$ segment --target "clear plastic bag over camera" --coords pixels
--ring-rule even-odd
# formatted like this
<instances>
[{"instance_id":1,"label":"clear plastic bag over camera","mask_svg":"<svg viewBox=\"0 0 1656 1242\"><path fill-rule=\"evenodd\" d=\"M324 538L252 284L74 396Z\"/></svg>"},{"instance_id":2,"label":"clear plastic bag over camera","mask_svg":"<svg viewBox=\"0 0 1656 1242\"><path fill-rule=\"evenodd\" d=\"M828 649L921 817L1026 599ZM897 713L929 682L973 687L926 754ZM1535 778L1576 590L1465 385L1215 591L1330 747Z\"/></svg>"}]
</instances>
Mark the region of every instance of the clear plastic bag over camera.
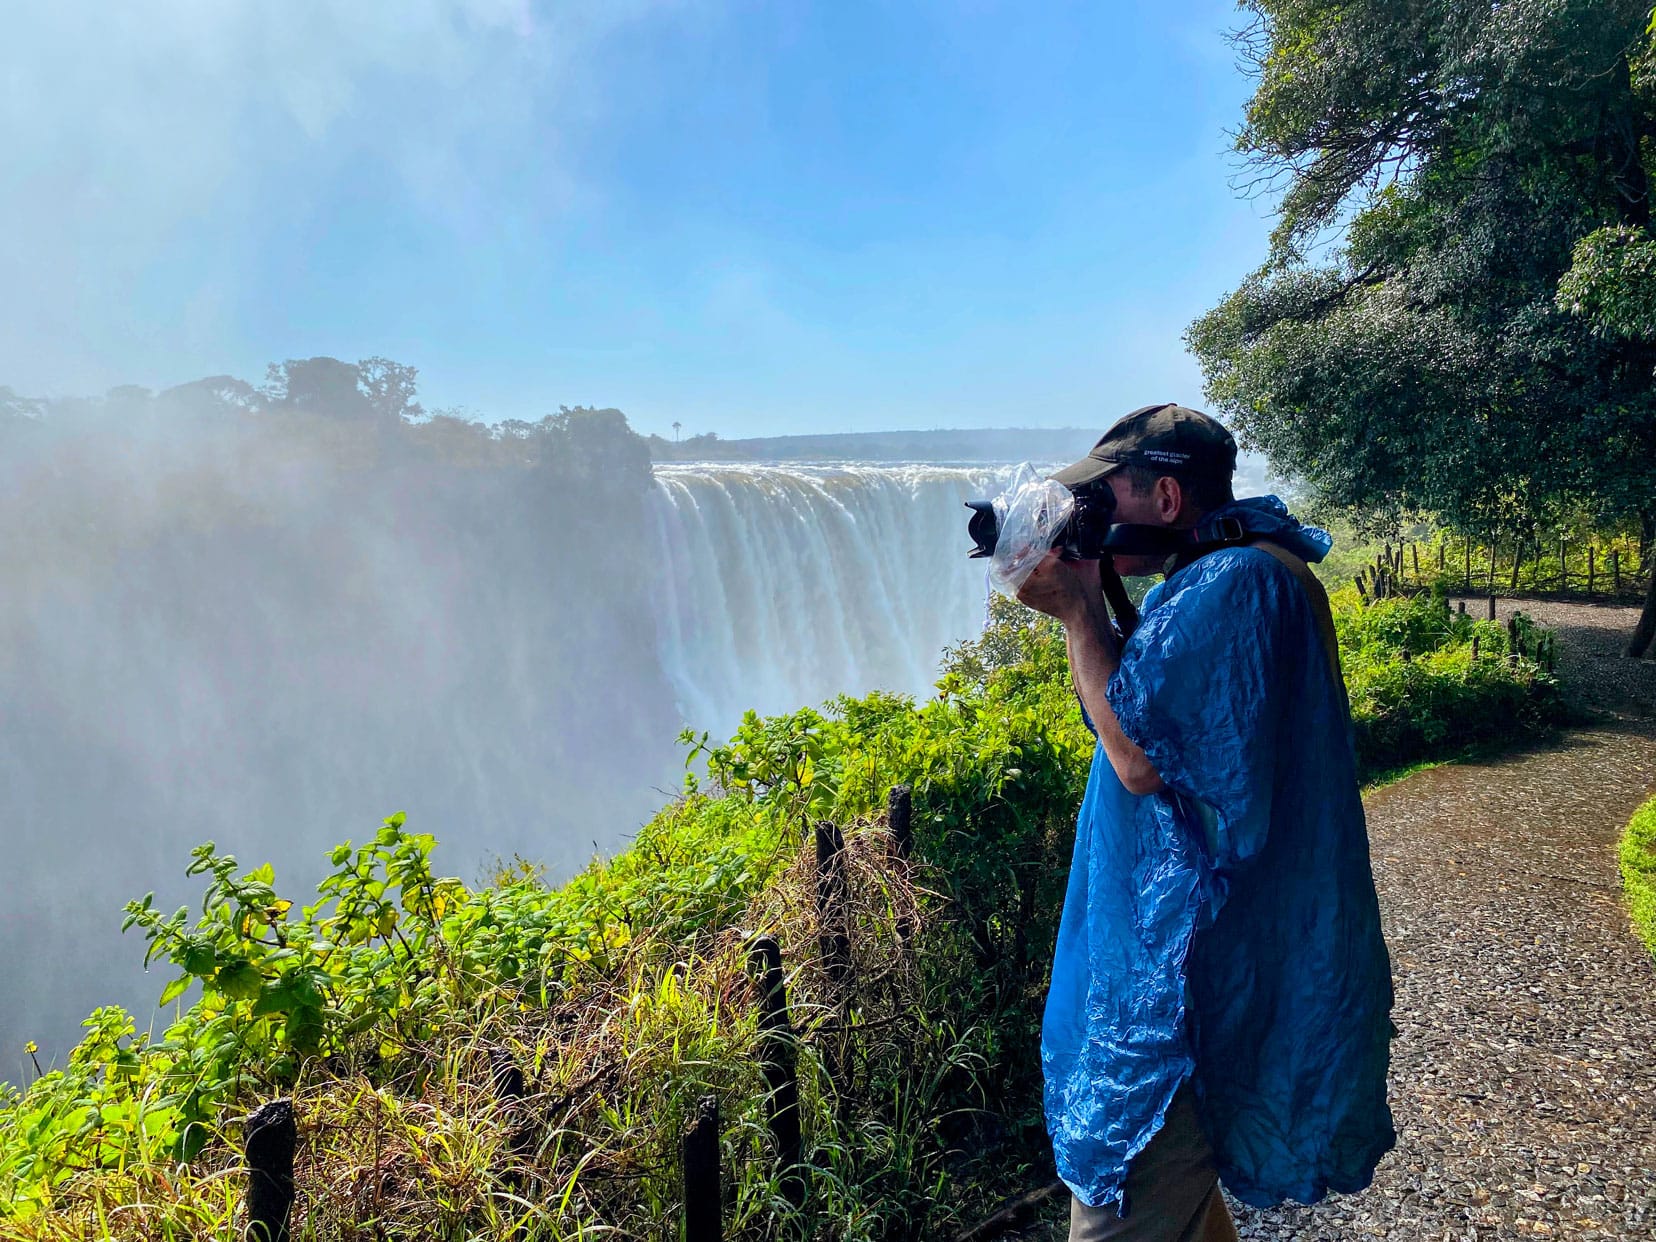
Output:
<instances>
[{"instance_id":1,"label":"clear plastic bag over camera","mask_svg":"<svg viewBox=\"0 0 1656 1242\"><path fill-rule=\"evenodd\" d=\"M989 577L993 587L1012 598L1046 554L1073 513L1075 499L1067 487L1040 474L1029 463L1017 466L1006 491L992 501L998 524L998 537L989 568Z\"/></svg>"}]
</instances>

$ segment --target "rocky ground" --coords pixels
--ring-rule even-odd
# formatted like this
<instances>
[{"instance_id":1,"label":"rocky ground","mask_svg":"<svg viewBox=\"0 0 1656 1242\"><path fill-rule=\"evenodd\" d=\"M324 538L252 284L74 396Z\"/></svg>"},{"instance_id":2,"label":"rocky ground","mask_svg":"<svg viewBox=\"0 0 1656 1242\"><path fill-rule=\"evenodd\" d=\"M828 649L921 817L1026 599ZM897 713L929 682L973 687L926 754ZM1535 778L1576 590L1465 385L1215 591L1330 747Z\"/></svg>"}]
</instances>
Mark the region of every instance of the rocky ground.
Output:
<instances>
[{"instance_id":1,"label":"rocky ground","mask_svg":"<svg viewBox=\"0 0 1656 1242\"><path fill-rule=\"evenodd\" d=\"M1488 1242L1493 1239L1656 1239L1656 966L1630 933L1615 863L1614 846L1633 809L1656 789L1656 662L1631 663L1618 654L1636 609L1521 600L1514 606L1560 632L1560 674L1583 719L1543 746L1485 761L1436 768L1373 793L1367 803L1373 858L1397 986L1391 1091L1399 1141L1367 1191L1309 1207L1256 1210L1233 1205L1239 1234L1255 1239L1389 1239ZM1066 1228L1054 1220L1037 1237L1062 1239Z\"/></svg>"}]
</instances>

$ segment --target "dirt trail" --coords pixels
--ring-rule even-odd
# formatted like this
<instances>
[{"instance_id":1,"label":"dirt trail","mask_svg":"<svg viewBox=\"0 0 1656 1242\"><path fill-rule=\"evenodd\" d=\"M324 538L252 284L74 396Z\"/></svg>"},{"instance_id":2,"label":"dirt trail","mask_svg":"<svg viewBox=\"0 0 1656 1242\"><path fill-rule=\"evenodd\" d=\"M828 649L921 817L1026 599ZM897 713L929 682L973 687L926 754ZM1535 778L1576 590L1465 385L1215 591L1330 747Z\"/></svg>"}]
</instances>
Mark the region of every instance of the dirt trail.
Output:
<instances>
[{"instance_id":1,"label":"dirt trail","mask_svg":"<svg viewBox=\"0 0 1656 1242\"><path fill-rule=\"evenodd\" d=\"M1489 762L1433 769L1370 795L1367 808L1375 870L1397 986L1391 1091L1399 1138L1368 1191L1308 1208L1235 1209L1241 1237L1277 1239L1389 1238L1487 1242L1491 1239L1656 1239L1656 967L1629 930L1613 851L1630 812L1656 788L1656 663L1635 664L1617 655L1636 609L1521 601L1516 607L1560 631L1560 671L1576 705L1594 716L1546 745Z\"/></svg>"}]
</instances>

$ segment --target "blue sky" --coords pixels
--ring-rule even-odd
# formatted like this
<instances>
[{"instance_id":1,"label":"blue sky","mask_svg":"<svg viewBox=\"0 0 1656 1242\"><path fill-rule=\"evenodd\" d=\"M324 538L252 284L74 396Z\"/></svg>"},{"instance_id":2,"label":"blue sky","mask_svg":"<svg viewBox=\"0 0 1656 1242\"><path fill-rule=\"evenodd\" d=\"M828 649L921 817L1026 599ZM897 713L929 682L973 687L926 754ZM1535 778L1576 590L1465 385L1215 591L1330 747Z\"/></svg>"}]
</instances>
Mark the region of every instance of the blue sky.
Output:
<instances>
[{"instance_id":1,"label":"blue sky","mask_svg":"<svg viewBox=\"0 0 1656 1242\"><path fill-rule=\"evenodd\" d=\"M1199 377L1179 334L1264 257L1267 205L1238 198L1228 140L1249 90L1222 35L1239 17L1231 4L743 3L616 0L594 5L465 0L267 4L181 0L144 15L95 0L68 0L1 19L11 53L0 77L0 109L20 172L0 184L0 286L22 293L0 305L0 382L32 395L97 392L122 381L157 387L217 372L258 379L267 360L324 353L351 359L380 353L419 366L427 406L462 406L479 418L535 417L562 404L619 405L641 430L752 434L907 427L1099 424L1150 400L1201 401Z\"/></svg>"}]
</instances>

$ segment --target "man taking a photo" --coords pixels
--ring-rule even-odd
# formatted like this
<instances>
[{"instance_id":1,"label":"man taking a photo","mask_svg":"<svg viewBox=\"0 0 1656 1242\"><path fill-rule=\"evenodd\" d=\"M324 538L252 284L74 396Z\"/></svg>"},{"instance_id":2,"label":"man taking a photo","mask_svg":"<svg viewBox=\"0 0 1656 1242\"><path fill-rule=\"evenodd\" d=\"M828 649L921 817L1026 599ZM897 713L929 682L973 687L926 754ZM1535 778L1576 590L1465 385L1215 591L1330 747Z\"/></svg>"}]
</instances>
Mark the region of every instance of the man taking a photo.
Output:
<instances>
[{"instance_id":1,"label":"man taking a photo","mask_svg":"<svg viewBox=\"0 0 1656 1242\"><path fill-rule=\"evenodd\" d=\"M1349 719L1326 596L1306 568L1332 545L1326 532L1299 524L1275 498L1232 500L1236 442L1218 422L1192 409L1150 406L1121 418L1083 459L1052 476L1073 491L1109 487L1117 521L1188 533L1174 557L1114 556L1119 575L1167 574L1146 599L1140 624L1124 643L1109 621L1097 562L1046 557L1020 589L1019 600L1063 622L1074 684L1099 741L1081 811L1042 1034L1047 1117L1059 1173L1072 1191L1071 1241L1182 1242L1236 1237L1218 1185L1253 1206L1361 1190L1395 1138L1385 1093L1393 987L1370 867Z\"/></svg>"}]
</instances>

